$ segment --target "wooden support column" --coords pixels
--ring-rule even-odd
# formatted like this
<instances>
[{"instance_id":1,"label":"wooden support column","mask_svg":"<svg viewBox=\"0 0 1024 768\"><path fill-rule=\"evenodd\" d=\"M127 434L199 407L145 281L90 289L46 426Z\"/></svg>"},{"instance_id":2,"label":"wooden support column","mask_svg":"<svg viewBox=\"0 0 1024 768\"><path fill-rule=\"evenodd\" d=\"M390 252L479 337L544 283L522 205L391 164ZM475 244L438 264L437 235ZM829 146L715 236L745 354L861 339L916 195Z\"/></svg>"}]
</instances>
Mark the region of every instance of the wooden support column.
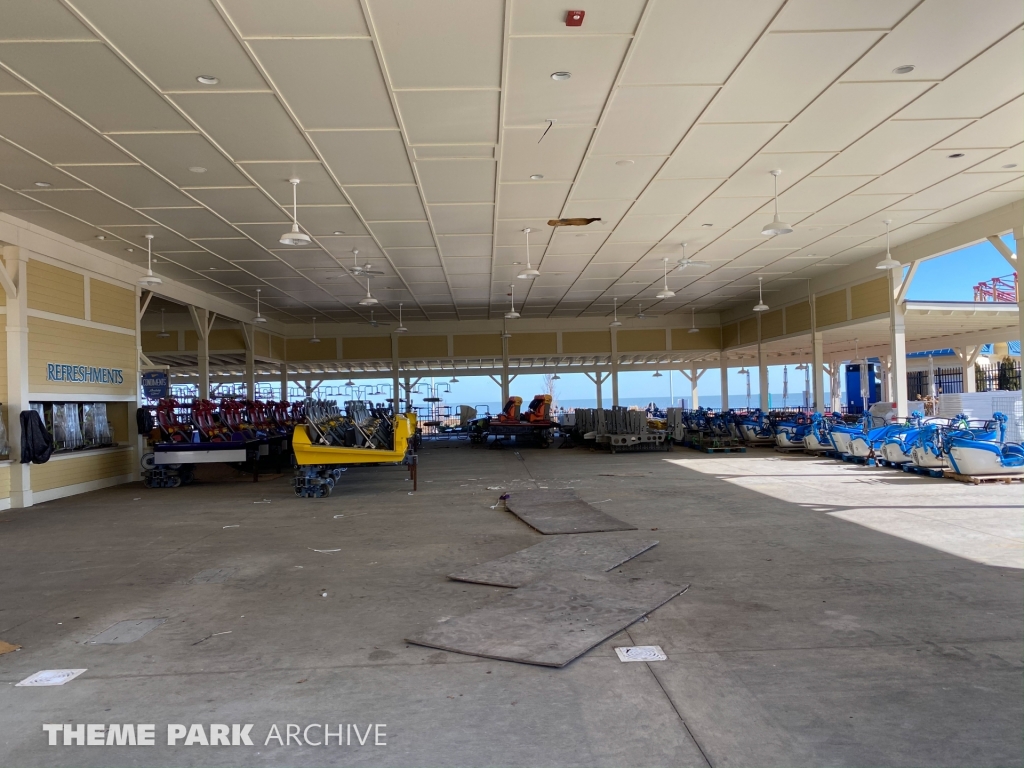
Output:
<instances>
[{"instance_id":1,"label":"wooden support column","mask_svg":"<svg viewBox=\"0 0 1024 768\"><path fill-rule=\"evenodd\" d=\"M728 370L729 372L728 360L724 352L720 356L721 396L721 410L724 412L729 410L729 385Z\"/></svg>"},{"instance_id":2,"label":"wooden support column","mask_svg":"<svg viewBox=\"0 0 1024 768\"><path fill-rule=\"evenodd\" d=\"M248 400L256 400L255 372L254 339L254 329L252 325L245 323L240 323L243 334L245 346L245 380L246 396Z\"/></svg>"},{"instance_id":3,"label":"wooden support column","mask_svg":"<svg viewBox=\"0 0 1024 768\"><path fill-rule=\"evenodd\" d=\"M762 344L761 313L757 314L757 357L759 373L759 403L762 411L767 412L769 408L769 394L768 369L764 358Z\"/></svg>"}]
</instances>

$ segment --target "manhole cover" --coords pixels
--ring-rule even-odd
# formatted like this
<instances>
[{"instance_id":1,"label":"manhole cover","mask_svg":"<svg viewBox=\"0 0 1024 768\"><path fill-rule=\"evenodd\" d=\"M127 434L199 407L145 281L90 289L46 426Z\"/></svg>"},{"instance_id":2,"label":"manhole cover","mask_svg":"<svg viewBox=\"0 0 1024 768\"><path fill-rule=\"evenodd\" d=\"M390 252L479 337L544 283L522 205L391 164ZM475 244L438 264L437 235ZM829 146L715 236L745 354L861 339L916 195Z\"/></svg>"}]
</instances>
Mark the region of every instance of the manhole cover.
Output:
<instances>
[{"instance_id":1,"label":"manhole cover","mask_svg":"<svg viewBox=\"0 0 1024 768\"><path fill-rule=\"evenodd\" d=\"M650 662L667 660L667 657L660 646L633 646L629 647L616 647L615 650L619 660L623 662L640 661Z\"/></svg>"},{"instance_id":2,"label":"manhole cover","mask_svg":"<svg viewBox=\"0 0 1024 768\"><path fill-rule=\"evenodd\" d=\"M86 671L86 669L61 669L57 670L43 670L36 673L16 684L17 687L57 686L62 685L80 675Z\"/></svg>"}]
</instances>

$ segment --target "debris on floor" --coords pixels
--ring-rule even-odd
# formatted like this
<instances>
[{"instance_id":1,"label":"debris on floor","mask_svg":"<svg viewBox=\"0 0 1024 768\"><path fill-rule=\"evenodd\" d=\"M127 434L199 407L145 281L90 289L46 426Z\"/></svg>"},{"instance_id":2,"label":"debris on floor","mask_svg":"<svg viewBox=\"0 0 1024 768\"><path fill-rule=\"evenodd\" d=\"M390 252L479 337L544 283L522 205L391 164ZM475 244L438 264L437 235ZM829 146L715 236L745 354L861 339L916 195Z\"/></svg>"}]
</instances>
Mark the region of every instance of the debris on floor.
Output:
<instances>
[{"instance_id":1,"label":"debris on floor","mask_svg":"<svg viewBox=\"0 0 1024 768\"><path fill-rule=\"evenodd\" d=\"M660 646L655 645L653 646L640 646L616 647L615 651L618 657L621 662L643 661L647 662L668 660L666 655Z\"/></svg>"},{"instance_id":2,"label":"debris on floor","mask_svg":"<svg viewBox=\"0 0 1024 768\"><path fill-rule=\"evenodd\" d=\"M523 490L511 493L505 505L506 509L543 534L564 534L635 530L636 527L601 511L579 498L574 490L559 489L540 491Z\"/></svg>"},{"instance_id":3,"label":"debris on floor","mask_svg":"<svg viewBox=\"0 0 1024 768\"><path fill-rule=\"evenodd\" d=\"M168 620L164 618L152 618L139 620L127 620L118 622L89 640L85 642L90 645L109 644L124 644L137 641Z\"/></svg>"},{"instance_id":4,"label":"debris on floor","mask_svg":"<svg viewBox=\"0 0 1024 768\"><path fill-rule=\"evenodd\" d=\"M54 670L42 670L15 684L15 687L27 687L60 686L74 679L88 670L85 669L56 669Z\"/></svg>"},{"instance_id":5,"label":"debris on floor","mask_svg":"<svg viewBox=\"0 0 1024 768\"><path fill-rule=\"evenodd\" d=\"M15 651L20 650L22 646L8 643L4 641L0 641L0 655L1 655Z\"/></svg>"}]
</instances>

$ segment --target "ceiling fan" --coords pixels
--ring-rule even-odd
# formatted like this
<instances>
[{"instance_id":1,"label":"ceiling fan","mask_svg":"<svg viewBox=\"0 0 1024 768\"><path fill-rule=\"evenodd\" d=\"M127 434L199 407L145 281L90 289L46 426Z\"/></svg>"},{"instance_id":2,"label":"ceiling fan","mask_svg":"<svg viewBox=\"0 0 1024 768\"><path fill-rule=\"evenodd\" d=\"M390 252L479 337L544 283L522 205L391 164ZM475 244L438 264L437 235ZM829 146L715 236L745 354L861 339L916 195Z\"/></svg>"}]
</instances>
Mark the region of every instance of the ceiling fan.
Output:
<instances>
[{"instance_id":1,"label":"ceiling fan","mask_svg":"<svg viewBox=\"0 0 1024 768\"><path fill-rule=\"evenodd\" d=\"M360 324L365 324L377 328L377 327L388 326L391 324L385 321L379 321L375 319L373 309L370 312L370 319L362 321Z\"/></svg>"},{"instance_id":2,"label":"ceiling fan","mask_svg":"<svg viewBox=\"0 0 1024 768\"><path fill-rule=\"evenodd\" d=\"M648 316L643 312L642 304L638 304L638 313L634 316L639 319L644 319Z\"/></svg>"},{"instance_id":3,"label":"ceiling fan","mask_svg":"<svg viewBox=\"0 0 1024 768\"><path fill-rule=\"evenodd\" d=\"M380 275L386 274L380 270L375 270L371 264L367 263L363 265L358 264L358 249L352 249L354 266L348 270L353 276Z\"/></svg>"},{"instance_id":4,"label":"ceiling fan","mask_svg":"<svg viewBox=\"0 0 1024 768\"><path fill-rule=\"evenodd\" d=\"M676 270L683 270L690 266L697 267L706 267L711 265L707 262L693 259L686 256L686 249L687 243L681 243L683 250L683 258L677 262Z\"/></svg>"}]
</instances>

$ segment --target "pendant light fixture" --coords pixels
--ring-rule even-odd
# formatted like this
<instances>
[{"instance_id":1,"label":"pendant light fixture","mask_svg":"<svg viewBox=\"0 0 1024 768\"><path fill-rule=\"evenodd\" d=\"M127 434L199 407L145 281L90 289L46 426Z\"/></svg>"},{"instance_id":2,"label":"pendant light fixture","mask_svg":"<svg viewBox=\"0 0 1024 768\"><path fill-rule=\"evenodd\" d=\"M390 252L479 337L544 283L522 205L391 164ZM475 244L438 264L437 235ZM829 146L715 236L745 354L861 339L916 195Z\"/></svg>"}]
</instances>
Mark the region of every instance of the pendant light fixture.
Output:
<instances>
[{"instance_id":1,"label":"pendant light fixture","mask_svg":"<svg viewBox=\"0 0 1024 768\"><path fill-rule=\"evenodd\" d=\"M405 327L402 321L402 303L399 304L399 327L394 332L403 334L408 332L408 328Z\"/></svg>"},{"instance_id":2,"label":"pendant light fixture","mask_svg":"<svg viewBox=\"0 0 1024 768\"><path fill-rule=\"evenodd\" d=\"M556 372L552 377L552 381L560 380L561 378Z\"/></svg>"},{"instance_id":3,"label":"pendant light fixture","mask_svg":"<svg viewBox=\"0 0 1024 768\"><path fill-rule=\"evenodd\" d=\"M142 277L137 281L140 286L145 287L151 287L156 285L160 285L163 281L159 277L154 275L152 269L152 252L151 247L153 236L152 234L146 234L147 243L148 261L147 274Z\"/></svg>"},{"instance_id":4,"label":"pendant light fixture","mask_svg":"<svg viewBox=\"0 0 1024 768\"><path fill-rule=\"evenodd\" d=\"M530 260L529 239L529 235L532 230L531 228L526 228L522 230L526 236L526 250L527 264L525 269L520 272L517 276L520 279L533 279L540 276L540 271L532 267Z\"/></svg>"},{"instance_id":5,"label":"pendant light fixture","mask_svg":"<svg viewBox=\"0 0 1024 768\"><path fill-rule=\"evenodd\" d=\"M859 352L859 338L855 338L855 354L854 359L850 360L850 364L855 365L862 365L866 364L866 360L860 357Z\"/></svg>"},{"instance_id":6,"label":"pendant light fixture","mask_svg":"<svg viewBox=\"0 0 1024 768\"><path fill-rule=\"evenodd\" d=\"M613 298L613 321L609 325L609 327L620 327L623 323L617 319L617 298Z\"/></svg>"},{"instance_id":7,"label":"pendant light fixture","mask_svg":"<svg viewBox=\"0 0 1024 768\"><path fill-rule=\"evenodd\" d=\"M902 267L902 263L893 258L890 251L890 226L893 220L887 219L883 222L886 226L886 258L876 264L876 268L880 270L898 269Z\"/></svg>"},{"instance_id":8,"label":"pendant light fixture","mask_svg":"<svg viewBox=\"0 0 1024 768\"><path fill-rule=\"evenodd\" d=\"M316 330L316 320L315 315L312 319L313 325L313 329L312 336L309 340L309 343L314 344L319 344L321 340L317 337Z\"/></svg>"},{"instance_id":9,"label":"pendant light fixture","mask_svg":"<svg viewBox=\"0 0 1024 768\"><path fill-rule=\"evenodd\" d=\"M695 323L695 307L691 307L691 328L686 332L689 334L694 334L699 332L701 330L696 328Z\"/></svg>"},{"instance_id":10,"label":"pendant light fixture","mask_svg":"<svg viewBox=\"0 0 1024 768\"><path fill-rule=\"evenodd\" d=\"M514 284L511 284L510 287L511 307L509 312L506 312L504 316L507 319L516 319L520 318L520 314L515 310L514 303Z\"/></svg>"},{"instance_id":11,"label":"pendant light fixture","mask_svg":"<svg viewBox=\"0 0 1024 768\"><path fill-rule=\"evenodd\" d=\"M297 219L297 187L300 181L297 177L289 180L293 187L293 224L290 231L282 235L279 241L282 245L293 246L311 245L311 239L308 235L300 231Z\"/></svg>"},{"instance_id":12,"label":"pendant light fixture","mask_svg":"<svg viewBox=\"0 0 1024 768\"><path fill-rule=\"evenodd\" d=\"M350 379L344 383L344 386L350 387L354 387L355 385L354 381Z\"/></svg>"},{"instance_id":13,"label":"pendant light fixture","mask_svg":"<svg viewBox=\"0 0 1024 768\"><path fill-rule=\"evenodd\" d=\"M753 312L765 312L770 308L763 301L763 293L762 284L763 278L759 276L758 278L759 282L759 300L758 304L753 307Z\"/></svg>"},{"instance_id":14,"label":"pendant light fixture","mask_svg":"<svg viewBox=\"0 0 1024 768\"><path fill-rule=\"evenodd\" d=\"M371 306L376 305L379 303L377 299L372 296L370 290L370 285L371 277L367 274L367 295L358 302L360 306Z\"/></svg>"},{"instance_id":15,"label":"pendant light fixture","mask_svg":"<svg viewBox=\"0 0 1024 768\"><path fill-rule=\"evenodd\" d=\"M656 295L656 298L661 299L666 299L676 296L675 292L670 290L667 284L667 267L669 259L667 257L663 259L664 265L664 281L663 290Z\"/></svg>"},{"instance_id":16,"label":"pendant light fixture","mask_svg":"<svg viewBox=\"0 0 1024 768\"><path fill-rule=\"evenodd\" d=\"M459 383L459 379L453 374L453 376L449 381L448 383L451 384L455 383Z\"/></svg>"},{"instance_id":17,"label":"pendant light fixture","mask_svg":"<svg viewBox=\"0 0 1024 768\"><path fill-rule=\"evenodd\" d=\"M170 337L170 333L167 332L165 328L165 309L161 307L161 329L157 336L159 338L166 338Z\"/></svg>"},{"instance_id":18,"label":"pendant light fixture","mask_svg":"<svg viewBox=\"0 0 1024 768\"><path fill-rule=\"evenodd\" d=\"M662 373L661 375L660 371L657 371L653 374L653 378L658 378L662 377Z\"/></svg>"},{"instance_id":19,"label":"pendant light fixture","mask_svg":"<svg viewBox=\"0 0 1024 768\"><path fill-rule=\"evenodd\" d=\"M255 317L252 321L253 323L258 324L266 323L267 319L261 315L261 311L260 300L261 289L257 288L257 295L256 299L257 303L257 313Z\"/></svg>"},{"instance_id":20,"label":"pendant light fixture","mask_svg":"<svg viewBox=\"0 0 1024 768\"><path fill-rule=\"evenodd\" d=\"M782 171L780 170L772 170L770 172L774 179L774 192L775 214L772 222L763 228L761 234L765 236L771 236L791 233L793 229L789 224L782 222L779 216L778 205L778 199L777 180Z\"/></svg>"}]
</instances>

